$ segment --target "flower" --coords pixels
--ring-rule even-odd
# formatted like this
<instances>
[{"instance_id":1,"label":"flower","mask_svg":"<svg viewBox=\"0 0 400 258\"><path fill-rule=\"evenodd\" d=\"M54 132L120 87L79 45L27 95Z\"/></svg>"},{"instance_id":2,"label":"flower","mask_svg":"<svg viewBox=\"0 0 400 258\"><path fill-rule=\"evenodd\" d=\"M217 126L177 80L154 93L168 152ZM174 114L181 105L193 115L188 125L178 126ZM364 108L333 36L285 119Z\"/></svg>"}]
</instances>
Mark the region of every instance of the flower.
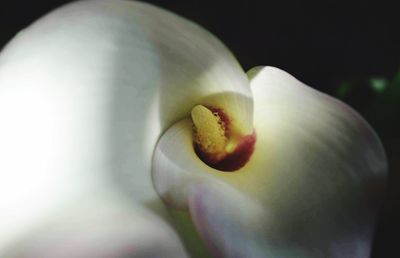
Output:
<instances>
[{"instance_id":1,"label":"flower","mask_svg":"<svg viewBox=\"0 0 400 258\"><path fill-rule=\"evenodd\" d=\"M273 67L259 67L244 73L232 54L214 37L198 26L169 12L145 3L122 1L84 1L70 4L54 11L21 32L7 45L0 55L0 115L3 124L0 130L0 227L2 232L0 251L1 257L72 257L76 258L113 257L204 257L212 254L223 257L368 257L375 219L387 169L384 151L377 136L364 120L348 106L301 83L285 72ZM210 250L210 254L203 250L203 244Z\"/></svg>"}]
</instances>

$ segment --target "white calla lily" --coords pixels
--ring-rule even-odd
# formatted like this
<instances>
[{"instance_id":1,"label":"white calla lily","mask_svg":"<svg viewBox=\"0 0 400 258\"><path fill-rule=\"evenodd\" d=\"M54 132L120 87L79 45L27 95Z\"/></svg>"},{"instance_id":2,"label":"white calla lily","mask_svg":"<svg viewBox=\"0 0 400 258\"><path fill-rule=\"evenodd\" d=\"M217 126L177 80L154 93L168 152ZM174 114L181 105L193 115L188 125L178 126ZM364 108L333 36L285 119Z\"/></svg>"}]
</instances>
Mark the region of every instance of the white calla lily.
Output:
<instances>
[{"instance_id":1,"label":"white calla lily","mask_svg":"<svg viewBox=\"0 0 400 258\"><path fill-rule=\"evenodd\" d=\"M379 140L369 126L347 106L302 84L286 73L275 68L260 68L250 71L250 81L231 53L214 37L198 26L171 13L145 3L122 1L84 1L70 4L54 11L21 32L5 47L0 56L0 231L0 255L13 258L48 257L94 258L101 257L184 257L197 255L188 235L195 234L189 223L188 230L175 229L174 209L182 209L183 221L188 210L196 228L212 253L225 257L368 257L374 222L386 168L385 156ZM197 125L200 146L205 144L203 138L222 139L216 150L222 152L222 159L235 153L244 139L253 139L253 125L257 141L248 154L252 156L234 172L223 172L210 167L199 158L195 150L192 119L201 124L210 120L210 125L202 129ZM229 135L228 126L223 116L229 117ZM208 107L218 119L213 119ZM217 133L207 133L212 127Z\"/></svg>"}]
</instances>

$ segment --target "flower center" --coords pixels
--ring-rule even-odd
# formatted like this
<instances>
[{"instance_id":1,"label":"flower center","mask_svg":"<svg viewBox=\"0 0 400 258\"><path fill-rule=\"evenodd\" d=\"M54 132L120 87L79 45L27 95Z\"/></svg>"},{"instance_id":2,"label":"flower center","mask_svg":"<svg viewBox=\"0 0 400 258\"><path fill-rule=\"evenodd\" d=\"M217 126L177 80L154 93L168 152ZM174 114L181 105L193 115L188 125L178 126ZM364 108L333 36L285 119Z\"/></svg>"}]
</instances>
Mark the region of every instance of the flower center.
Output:
<instances>
[{"instance_id":1,"label":"flower center","mask_svg":"<svg viewBox=\"0 0 400 258\"><path fill-rule=\"evenodd\" d=\"M191 115L194 126L193 127L193 138L196 152L201 160L212 167L224 171L231 171L238 170L247 163L254 149L255 139L255 134L244 136L234 134L230 127L230 122L229 118L221 109L213 108L208 108L201 105L197 105L191 110Z\"/></svg>"}]
</instances>

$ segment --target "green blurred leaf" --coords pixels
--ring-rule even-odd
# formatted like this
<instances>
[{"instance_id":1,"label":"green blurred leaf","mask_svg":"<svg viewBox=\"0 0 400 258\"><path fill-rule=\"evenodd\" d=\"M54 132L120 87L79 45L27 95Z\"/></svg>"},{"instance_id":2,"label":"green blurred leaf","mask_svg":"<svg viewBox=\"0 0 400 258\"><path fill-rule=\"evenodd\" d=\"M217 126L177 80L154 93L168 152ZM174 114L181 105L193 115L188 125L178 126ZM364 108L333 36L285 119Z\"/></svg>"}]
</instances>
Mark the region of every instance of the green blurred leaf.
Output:
<instances>
[{"instance_id":1,"label":"green blurred leaf","mask_svg":"<svg viewBox=\"0 0 400 258\"><path fill-rule=\"evenodd\" d=\"M383 78L371 78L369 82L372 89L376 92L381 94L382 93L385 91L388 85L388 83L387 79Z\"/></svg>"}]
</instances>

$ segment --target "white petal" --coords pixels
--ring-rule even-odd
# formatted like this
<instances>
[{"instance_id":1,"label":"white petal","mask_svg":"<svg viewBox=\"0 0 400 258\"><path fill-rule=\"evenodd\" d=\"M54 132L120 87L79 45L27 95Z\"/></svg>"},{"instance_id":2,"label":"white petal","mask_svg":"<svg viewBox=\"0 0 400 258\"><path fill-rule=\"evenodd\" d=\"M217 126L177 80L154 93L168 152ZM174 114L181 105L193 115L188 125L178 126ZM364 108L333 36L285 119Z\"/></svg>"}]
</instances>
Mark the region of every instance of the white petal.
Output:
<instances>
[{"instance_id":1,"label":"white petal","mask_svg":"<svg viewBox=\"0 0 400 258\"><path fill-rule=\"evenodd\" d=\"M307 257L368 257L375 220L383 190L387 167L384 151L378 137L363 119L349 107L335 99L309 88L285 72L276 68L266 67L250 72L252 79L251 83L255 102L255 128L257 136L255 151L249 163L240 170L230 173L214 170L201 163L192 149L190 121L177 123L164 134L159 143L154 156L154 177L155 185L159 192L169 204L185 208L189 206L197 226L207 241L215 244L218 253L226 257L240 257L244 252L242 248L251 245L253 251L245 252L248 257L260 257L260 253L277 257L297 257L301 254ZM248 208L248 201L235 201L243 198L254 201L266 214L264 218L245 212ZM229 184L243 197L234 197L223 190L208 186L220 181ZM249 227L249 222L258 219L263 231ZM246 233L232 234L229 229L237 230ZM205 219L198 220L199 215ZM200 190L194 190L201 185Z\"/></svg>"},{"instance_id":2,"label":"white petal","mask_svg":"<svg viewBox=\"0 0 400 258\"><path fill-rule=\"evenodd\" d=\"M218 40L198 26L173 14L144 3L125 1L85 1L72 3L49 14L18 34L0 54L0 226L3 237L0 243L0 249L67 203L77 202L81 197L105 188L116 187L125 192L134 200L150 206L159 201L152 184L150 172L152 154L157 140L164 129L188 114L195 104L216 105L230 111L244 131L252 129L252 100L247 78L232 55Z\"/></svg>"},{"instance_id":3,"label":"white petal","mask_svg":"<svg viewBox=\"0 0 400 258\"><path fill-rule=\"evenodd\" d=\"M256 258L269 257L292 257L301 258L312 257L310 253L306 253L302 246L296 243L289 243L284 240L279 238L279 229L267 224L266 222L280 220L273 211L267 210L264 206L253 199L220 182L215 182L211 183L194 185L191 189L189 197L189 204L194 223L211 251L218 257L252 257Z\"/></svg>"},{"instance_id":4,"label":"white petal","mask_svg":"<svg viewBox=\"0 0 400 258\"><path fill-rule=\"evenodd\" d=\"M257 153L261 154L257 166L266 170L269 175L259 182L260 188L264 187L265 200L269 208L279 212L283 222L297 231L301 232L299 236L304 247L321 251L325 257L368 257L375 220L382 194L387 168L386 158L381 143L373 130L354 110L339 101L306 86L285 72L275 68L267 67L260 70L251 81L255 104L255 126L258 131ZM256 163L257 156L253 159Z\"/></svg>"},{"instance_id":5,"label":"white petal","mask_svg":"<svg viewBox=\"0 0 400 258\"><path fill-rule=\"evenodd\" d=\"M121 198L107 198L107 196L101 196L102 198L82 200L78 205L67 207L59 211L48 221L43 225L37 225L36 229L25 236L5 253L0 252L1 257L18 258L95 258L117 258L124 257L141 258L152 257L159 258L164 257L183 258L187 255L177 236L169 225L141 207L128 202L121 202Z\"/></svg>"}]
</instances>

